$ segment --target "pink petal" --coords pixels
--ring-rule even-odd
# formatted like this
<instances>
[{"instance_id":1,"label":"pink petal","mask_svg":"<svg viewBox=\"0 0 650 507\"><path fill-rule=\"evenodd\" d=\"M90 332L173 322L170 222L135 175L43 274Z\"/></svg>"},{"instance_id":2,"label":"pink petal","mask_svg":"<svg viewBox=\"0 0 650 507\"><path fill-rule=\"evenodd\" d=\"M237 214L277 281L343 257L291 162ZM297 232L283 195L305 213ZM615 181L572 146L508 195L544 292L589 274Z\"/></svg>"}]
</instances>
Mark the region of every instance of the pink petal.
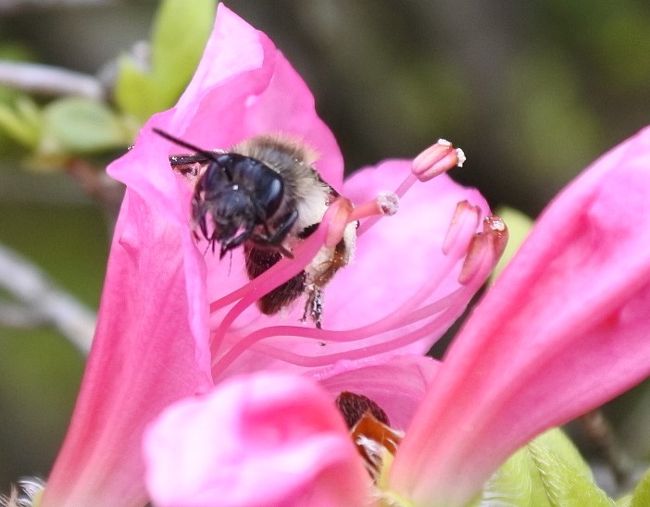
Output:
<instances>
[{"instance_id":1,"label":"pink petal","mask_svg":"<svg viewBox=\"0 0 650 507\"><path fill-rule=\"evenodd\" d=\"M265 34L253 28L222 4L218 8L216 24L194 78L177 104L169 127L173 134L209 148L225 148L258 134L281 133L302 140L319 153L320 157L317 167L323 178L335 187L340 187L343 173L342 158L333 134L316 113L313 96L300 76Z\"/></svg>"},{"instance_id":2,"label":"pink petal","mask_svg":"<svg viewBox=\"0 0 650 507\"><path fill-rule=\"evenodd\" d=\"M135 193L128 190L117 225L111 252L96 334L73 419L65 441L47 485L43 506L114 506L117 497L121 506L142 506L146 501L143 479L143 462L139 452L139 441L145 425L165 406L176 399L207 389L211 384L209 362L197 363L197 344L190 328L183 259L178 228L166 223Z\"/></svg>"},{"instance_id":3,"label":"pink petal","mask_svg":"<svg viewBox=\"0 0 650 507\"><path fill-rule=\"evenodd\" d=\"M237 507L271 505L296 506L362 506L368 501L370 481L341 417L328 396L315 384L303 378L270 373L236 377L223 383L206 397L184 400L169 407L147 431L144 442L144 450L147 463L147 484L154 503L162 507L211 507L215 505Z\"/></svg>"},{"instance_id":4,"label":"pink petal","mask_svg":"<svg viewBox=\"0 0 650 507\"><path fill-rule=\"evenodd\" d=\"M141 458L136 451L143 426L171 401L211 387L208 312L208 289L221 283L228 268L225 262L213 276L216 281L205 284L209 268L189 232L189 189L184 179L170 170L168 155L180 151L150 130L155 126L208 148L225 147L260 132L279 131L301 136L321 152L321 169L335 185L342 177L342 160L332 134L316 114L313 99L305 84L266 37L220 4L215 27L195 77L175 109L154 116L142 130L133 149L109 167L108 173L129 187L115 233L100 314L99 325L71 427L48 484L44 506L114 505L116 497L126 506L145 502Z\"/></svg>"},{"instance_id":5,"label":"pink petal","mask_svg":"<svg viewBox=\"0 0 650 507\"><path fill-rule=\"evenodd\" d=\"M529 239L476 310L458 337L403 442L392 470L392 485L420 505L464 505L498 465L517 448L542 430L565 422L607 401L650 375L650 342L647 331L650 303L650 128L646 129L602 157L556 198L540 219Z\"/></svg>"}]
</instances>

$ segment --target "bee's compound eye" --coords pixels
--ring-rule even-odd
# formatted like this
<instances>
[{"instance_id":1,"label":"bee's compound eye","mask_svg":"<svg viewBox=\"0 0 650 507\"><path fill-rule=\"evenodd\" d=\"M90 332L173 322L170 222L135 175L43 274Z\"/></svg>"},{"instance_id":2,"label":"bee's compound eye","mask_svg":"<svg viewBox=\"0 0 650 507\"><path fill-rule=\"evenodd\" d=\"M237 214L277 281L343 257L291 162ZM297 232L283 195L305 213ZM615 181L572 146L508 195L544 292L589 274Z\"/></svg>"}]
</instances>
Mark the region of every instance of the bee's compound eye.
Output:
<instances>
[{"instance_id":1,"label":"bee's compound eye","mask_svg":"<svg viewBox=\"0 0 650 507\"><path fill-rule=\"evenodd\" d=\"M272 216L279 208L282 202L284 195L284 183L281 175L270 169L262 166L261 169L256 175L255 182L255 198L260 206L264 208L267 217Z\"/></svg>"},{"instance_id":2,"label":"bee's compound eye","mask_svg":"<svg viewBox=\"0 0 650 507\"><path fill-rule=\"evenodd\" d=\"M272 180L266 190L267 190L268 199L267 204L267 212L269 215L274 213L279 207L281 203L283 197L284 191L284 187L282 179L278 176Z\"/></svg>"}]
</instances>

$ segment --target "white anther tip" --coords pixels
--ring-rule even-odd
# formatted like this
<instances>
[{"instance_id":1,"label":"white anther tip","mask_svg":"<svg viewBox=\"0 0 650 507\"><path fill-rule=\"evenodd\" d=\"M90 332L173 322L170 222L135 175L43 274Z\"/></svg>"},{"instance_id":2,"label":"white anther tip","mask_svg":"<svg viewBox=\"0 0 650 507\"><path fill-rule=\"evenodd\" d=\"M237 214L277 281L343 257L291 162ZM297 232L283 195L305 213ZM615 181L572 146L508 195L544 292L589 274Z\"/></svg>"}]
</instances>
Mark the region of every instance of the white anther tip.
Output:
<instances>
[{"instance_id":1,"label":"white anther tip","mask_svg":"<svg viewBox=\"0 0 650 507\"><path fill-rule=\"evenodd\" d=\"M456 148L457 165L458 167L462 167L466 160L466 156L464 152L461 148Z\"/></svg>"},{"instance_id":2,"label":"white anther tip","mask_svg":"<svg viewBox=\"0 0 650 507\"><path fill-rule=\"evenodd\" d=\"M381 211L383 215L390 216L396 214L399 208L399 197L395 193L391 192L380 192L377 196L376 200L377 204Z\"/></svg>"}]
</instances>

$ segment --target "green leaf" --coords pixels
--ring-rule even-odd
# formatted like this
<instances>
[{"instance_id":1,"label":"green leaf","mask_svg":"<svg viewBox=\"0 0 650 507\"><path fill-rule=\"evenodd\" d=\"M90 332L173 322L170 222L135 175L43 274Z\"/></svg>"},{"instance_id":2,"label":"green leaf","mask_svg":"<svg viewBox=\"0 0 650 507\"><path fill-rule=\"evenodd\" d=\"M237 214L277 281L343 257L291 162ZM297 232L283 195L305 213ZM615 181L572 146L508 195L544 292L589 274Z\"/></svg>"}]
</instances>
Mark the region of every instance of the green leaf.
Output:
<instances>
[{"instance_id":1,"label":"green leaf","mask_svg":"<svg viewBox=\"0 0 650 507\"><path fill-rule=\"evenodd\" d=\"M646 507L650 506L650 469L644 475L640 481L635 488L629 506L632 507Z\"/></svg>"},{"instance_id":2,"label":"green leaf","mask_svg":"<svg viewBox=\"0 0 650 507\"><path fill-rule=\"evenodd\" d=\"M532 219L523 213L515 209L507 207L501 207L496 212L504 221L508 228L509 239L506 248L492 274L492 283L498 277L517 251L527 236L534 223Z\"/></svg>"},{"instance_id":3,"label":"green leaf","mask_svg":"<svg viewBox=\"0 0 650 507\"><path fill-rule=\"evenodd\" d=\"M158 10L154 24L151 44L152 58L150 70L146 70L131 57L125 56L120 59L115 90L115 100L121 110L135 117L142 122L154 113L171 107L188 83L199 61L214 21L215 0L193 0L189 2L182 0L164 0Z\"/></svg>"},{"instance_id":4,"label":"green leaf","mask_svg":"<svg viewBox=\"0 0 650 507\"><path fill-rule=\"evenodd\" d=\"M215 0L193 0L189 3L185 0L164 0L156 16L152 40L152 54L153 72L160 101L165 103L165 107L173 104L189 81L198 63L214 22L215 10Z\"/></svg>"},{"instance_id":5,"label":"green leaf","mask_svg":"<svg viewBox=\"0 0 650 507\"><path fill-rule=\"evenodd\" d=\"M12 108L9 104L0 103L0 130L16 142L33 149L38 143L40 137L42 125L42 117L37 105L27 95L21 95L15 101Z\"/></svg>"},{"instance_id":6,"label":"green leaf","mask_svg":"<svg viewBox=\"0 0 650 507\"><path fill-rule=\"evenodd\" d=\"M131 57L127 56L122 56L118 61L118 77L115 84L114 93L115 102L120 110L136 118L143 123L156 109L158 101L155 90L156 86L151 76L141 69Z\"/></svg>"},{"instance_id":7,"label":"green leaf","mask_svg":"<svg viewBox=\"0 0 650 507\"><path fill-rule=\"evenodd\" d=\"M50 103L44 110L45 126L41 143L41 152L83 153L96 152L124 146L130 142L129 133L120 120L108 107L101 103L90 99L82 98L64 98Z\"/></svg>"},{"instance_id":8,"label":"green leaf","mask_svg":"<svg viewBox=\"0 0 650 507\"><path fill-rule=\"evenodd\" d=\"M631 507L632 495L630 494L623 497L616 501L616 507Z\"/></svg>"},{"instance_id":9,"label":"green leaf","mask_svg":"<svg viewBox=\"0 0 650 507\"><path fill-rule=\"evenodd\" d=\"M594 483L590 470L568 438L559 429L553 429L540 436L512 456L493 476L485 485L481 498L476 506L485 507L497 505L502 507L610 507L615 503L601 490Z\"/></svg>"}]
</instances>

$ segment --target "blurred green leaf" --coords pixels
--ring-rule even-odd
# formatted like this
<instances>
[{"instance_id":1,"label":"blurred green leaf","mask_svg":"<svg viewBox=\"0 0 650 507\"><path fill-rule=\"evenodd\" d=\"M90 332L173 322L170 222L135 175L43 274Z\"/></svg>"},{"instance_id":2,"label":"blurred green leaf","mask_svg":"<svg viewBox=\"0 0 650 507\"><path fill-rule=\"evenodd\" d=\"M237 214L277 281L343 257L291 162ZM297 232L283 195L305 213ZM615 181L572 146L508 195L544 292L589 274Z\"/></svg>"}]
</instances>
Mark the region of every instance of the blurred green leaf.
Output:
<instances>
[{"instance_id":1,"label":"blurred green leaf","mask_svg":"<svg viewBox=\"0 0 650 507\"><path fill-rule=\"evenodd\" d=\"M0 45L0 60L19 61L32 61L34 58L32 53L24 46L17 43L9 42L2 42ZM21 95L21 92L12 88L5 86L0 86L0 103L5 102L9 102L14 100Z\"/></svg>"},{"instance_id":2,"label":"blurred green leaf","mask_svg":"<svg viewBox=\"0 0 650 507\"><path fill-rule=\"evenodd\" d=\"M16 99L12 105L0 103L0 129L9 137L16 142L33 149L38 143L41 133L43 119L36 103L26 95L21 95Z\"/></svg>"},{"instance_id":3,"label":"blurred green leaf","mask_svg":"<svg viewBox=\"0 0 650 507\"><path fill-rule=\"evenodd\" d=\"M189 81L198 63L214 20L215 0L195 0L188 2L181 0L165 0L158 11L154 24L151 43L152 51L151 70L146 70L130 56L124 56L119 63L119 72L115 90L116 101L121 110L144 122L151 114L171 107Z\"/></svg>"},{"instance_id":4,"label":"blurred green leaf","mask_svg":"<svg viewBox=\"0 0 650 507\"><path fill-rule=\"evenodd\" d=\"M169 105L178 97L189 81L198 63L214 22L215 10L215 0L194 0L190 2L182 0L165 0L157 13L152 40L152 59L154 76L158 86L159 99Z\"/></svg>"},{"instance_id":5,"label":"blurred green leaf","mask_svg":"<svg viewBox=\"0 0 650 507\"><path fill-rule=\"evenodd\" d=\"M90 99L80 98L63 98L47 105L43 110L44 118L44 130L41 151L47 152L78 153L85 153L101 151L126 145L130 142L129 133L121 121L108 107L101 103Z\"/></svg>"},{"instance_id":6,"label":"blurred green leaf","mask_svg":"<svg viewBox=\"0 0 650 507\"><path fill-rule=\"evenodd\" d=\"M631 505L632 496L631 494L623 497L616 501L616 507L630 507Z\"/></svg>"},{"instance_id":7,"label":"blurred green leaf","mask_svg":"<svg viewBox=\"0 0 650 507\"><path fill-rule=\"evenodd\" d=\"M118 62L119 72L114 91L114 95L116 103L120 110L138 119L139 121L144 122L156 107L158 101L156 95L154 82L150 75L140 68L136 62L129 56L122 56Z\"/></svg>"},{"instance_id":8,"label":"blurred green leaf","mask_svg":"<svg viewBox=\"0 0 650 507\"><path fill-rule=\"evenodd\" d=\"M630 501L630 507L646 507L650 506L650 469L644 475L640 481L635 488Z\"/></svg>"},{"instance_id":9,"label":"blurred green leaf","mask_svg":"<svg viewBox=\"0 0 650 507\"><path fill-rule=\"evenodd\" d=\"M492 274L491 281L496 280L515 254L527 236L534 223L532 219L523 213L515 209L508 207L502 207L496 210L496 214L503 219L508 229L509 239L506 248Z\"/></svg>"},{"instance_id":10,"label":"blurred green leaf","mask_svg":"<svg viewBox=\"0 0 650 507\"><path fill-rule=\"evenodd\" d=\"M474 506L485 507L497 505L501 507L606 507L613 506L614 502L601 490L595 485L589 468L569 439L557 428L543 434L515 453L493 476L485 486L481 498Z\"/></svg>"}]
</instances>

